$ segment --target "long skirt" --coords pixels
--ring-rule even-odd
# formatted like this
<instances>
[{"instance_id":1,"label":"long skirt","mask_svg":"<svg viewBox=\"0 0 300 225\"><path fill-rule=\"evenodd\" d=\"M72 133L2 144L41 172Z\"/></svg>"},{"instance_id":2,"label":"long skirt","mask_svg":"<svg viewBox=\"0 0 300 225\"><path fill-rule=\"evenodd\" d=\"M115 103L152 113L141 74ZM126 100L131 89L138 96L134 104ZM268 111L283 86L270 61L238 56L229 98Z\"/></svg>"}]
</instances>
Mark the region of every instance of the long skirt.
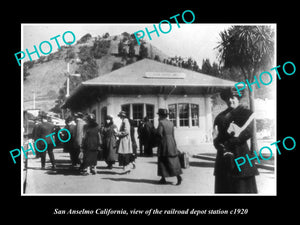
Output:
<instances>
[{"instance_id":1,"label":"long skirt","mask_svg":"<svg viewBox=\"0 0 300 225\"><path fill-rule=\"evenodd\" d=\"M233 193L232 180L233 179L231 175L226 173L219 173L215 175L215 193Z\"/></svg>"},{"instance_id":2,"label":"long skirt","mask_svg":"<svg viewBox=\"0 0 300 225\"><path fill-rule=\"evenodd\" d=\"M256 182L256 180L255 176L250 176L252 177L240 178L233 178L233 193L258 193Z\"/></svg>"},{"instance_id":3,"label":"long skirt","mask_svg":"<svg viewBox=\"0 0 300 225\"><path fill-rule=\"evenodd\" d=\"M85 169L86 168L90 166L96 166L97 164L97 157L98 151L96 150L97 151L92 151L86 150L88 151L84 151L83 161L83 165Z\"/></svg>"},{"instance_id":4,"label":"long skirt","mask_svg":"<svg viewBox=\"0 0 300 225\"><path fill-rule=\"evenodd\" d=\"M123 154L119 153L118 159L119 163L119 166L126 166L132 162L134 161L134 155L131 153Z\"/></svg>"},{"instance_id":5,"label":"long skirt","mask_svg":"<svg viewBox=\"0 0 300 225\"><path fill-rule=\"evenodd\" d=\"M171 177L176 176L182 174L181 166L180 164L179 157L177 156L171 156L173 157L165 156L159 156L158 159L158 176L167 177Z\"/></svg>"}]
</instances>

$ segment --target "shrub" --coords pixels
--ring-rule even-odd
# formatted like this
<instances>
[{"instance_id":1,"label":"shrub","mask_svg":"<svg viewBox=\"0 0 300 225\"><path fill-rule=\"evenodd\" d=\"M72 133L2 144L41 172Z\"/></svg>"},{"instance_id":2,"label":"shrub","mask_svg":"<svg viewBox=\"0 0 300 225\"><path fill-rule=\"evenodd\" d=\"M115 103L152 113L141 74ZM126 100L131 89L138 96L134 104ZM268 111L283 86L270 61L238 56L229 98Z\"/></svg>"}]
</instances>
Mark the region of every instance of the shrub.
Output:
<instances>
[{"instance_id":1,"label":"shrub","mask_svg":"<svg viewBox=\"0 0 300 225\"><path fill-rule=\"evenodd\" d=\"M91 54L95 57L93 58L99 59L103 56L107 54L110 47L110 42L111 44L110 40L104 40L103 39L95 41L93 47L91 49Z\"/></svg>"}]
</instances>

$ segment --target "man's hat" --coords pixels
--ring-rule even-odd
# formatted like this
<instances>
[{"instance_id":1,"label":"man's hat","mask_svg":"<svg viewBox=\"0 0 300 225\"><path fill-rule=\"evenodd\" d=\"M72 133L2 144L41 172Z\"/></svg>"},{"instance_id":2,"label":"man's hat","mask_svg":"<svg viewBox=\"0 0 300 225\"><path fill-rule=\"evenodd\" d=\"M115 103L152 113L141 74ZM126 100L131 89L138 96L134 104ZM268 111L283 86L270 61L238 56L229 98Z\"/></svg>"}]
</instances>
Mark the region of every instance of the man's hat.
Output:
<instances>
[{"instance_id":1,"label":"man's hat","mask_svg":"<svg viewBox=\"0 0 300 225\"><path fill-rule=\"evenodd\" d=\"M126 117L126 112L125 111L121 111L120 113L119 111L118 117Z\"/></svg>"},{"instance_id":2,"label":"man's hat","mask_svg":"<svg viewBox=\"0 0 300 225\"><path fill-rule=\"evenodd\" d=\"M157 114L161 116L167 116L168 114L168 110L163 108L159 108Z\"/></svg>"}]
</instances>

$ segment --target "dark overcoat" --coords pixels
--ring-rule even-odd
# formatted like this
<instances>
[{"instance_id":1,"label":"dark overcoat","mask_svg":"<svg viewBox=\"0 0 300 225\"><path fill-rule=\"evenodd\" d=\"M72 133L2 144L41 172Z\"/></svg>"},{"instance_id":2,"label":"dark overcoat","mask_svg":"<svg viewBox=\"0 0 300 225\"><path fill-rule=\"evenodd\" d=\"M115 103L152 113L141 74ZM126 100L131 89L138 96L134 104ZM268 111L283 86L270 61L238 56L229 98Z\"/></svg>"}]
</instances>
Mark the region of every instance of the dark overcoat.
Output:
<instances>
[{"instance_id":1,"label":"dark overcoat","mask_svg":"<svg viewBox=\"0 0 300 225\"><path fill-rule=\"evenodd\" d=\"M233 133L229 133L228 130L229 126L233 123L239 127L243 127L251 116L252 116L253 112L241 105L236 108L237 109L228 108L217 116L214 122L214 127L217 127L218 134L214 141L214 145L217 150L217 154L214 173L215 177L215 192L218 193L246 192L253 193L257 192L255 180L254 176L259 174L254 162L252 168L247 161L241 168L241 172L239 171L233 160L239 157L246 157L246 153L250 157L254 157L254 153L250 151L247 142L252 136L253 134L252 130L254 121L251 121L239 135Z\"/></svg>"},{"instance_id":2,"label":"dark overcoat","mask_svg":"<svg viewBox=\"0 0 300 225\"><path fill-rule=\"evenodd\" d=\"M230 120L230 113L232 110L232 108L227 108L227 109L220 113L215 119L214 123L214 127L216 130L217 135L215 139L214 137L213 143L217 151L217 152L214 171L215 179L215 193L231 193L232 191L232 180L230 166L224 155L225 151L225 143L230 137L230 136L227 131L231 121Z\"/></svg>"},{"instance_id":3,"label":"dark overcoat","mask_svg":"<svg viewBox=\"0 0 300 225\"><path fill-rule=\"evenodd\" d=\"M74 142L75 138L76 129L76 125L74 124L69 124L71 125L66 125L65 127L69 132L71 136L69 141L64 143L64 147L68 153L69 152L73 150L73 149L77 147ZM63 140L66 140L68 138L69 134L65 131L63 133Z\"/></svg>"},{"instance_id":4,"label":"dark overcoat","mask_svg":"<svg viewBox=\"0 0 300 225\"><path fill-rule=\"evenodd\" d=\"M83 126L83 132L84 136L82 142L82 146L84 154L83 161L85 167L90 166L95 166L97 163L97 156L98 152L97 151L100 146L101 146L102 142L100 134L100 129L97 123L96 122L92 122L87 124Z\"/></svg>"},{"instance_id":5,"label":"dark overcoat","mask_svg":"<svg viewBox=\"0 0 300 225\"><path fill-rule=\"evenodd\" d=\"M109 125L104 127L103 130L102 135L103 133L103 152L104 160L107 161L117 161L118 158L117 149L116 131L117 127L115 124L111 124Z\"/></svg>"},{"instance_id":6,"label":"dark overcoat","mask_svg":"<svg viewBox=\"0 0 300 225\"><path fill-rule=\"evenodd\" d=\"M159 126L158 124L157 132L160 138L160 142L158 148L158 156L174 156L178 155L177 146L176 148L176 143L174 135L174 127L172 122L166 119L163 119L159 121Z\"/></svg>"},{"instance_id":7,"label":"dark overcoat","mask_svg":"<svg viewBox=\"0 0 300 225\"><path fill-rule=\"evenodd\" d=\"M158 147L158 176L166 177L170 177L175 176L182 174L181 166L179 161L178 152L174 135L174 127L172 122L166 119L161 119L158 126L157 131L158 136L160 137L160 141Z\"/></svg>"},{"instance_id":8,"label":"dark overcoat","mask_svg":"<svg viewBox=\"0 0 300 225\"><path fill-rule=\"evenodd\" d=\"M246 154L248 154L249 158L253 158L255 153L250 151L247 141L253 136L253 131L254 121L250 117L252 116L253 112L241 105L235 109L231 111L231 117L230 121L235 124L239 127L243 127L250 118L251 121L239 135L231 134L228 140L225 141L225 148L229 151L233 153L235 159L239 157L245 157L246 159ZM252 160L252 167L247 160L244 165L239 166L241 171L239 171L235 163L234 168L233 166L232 176L238 178L248 177L258 175L258 171L256 166L254 160Z\"/></svg>"}]
</instances>

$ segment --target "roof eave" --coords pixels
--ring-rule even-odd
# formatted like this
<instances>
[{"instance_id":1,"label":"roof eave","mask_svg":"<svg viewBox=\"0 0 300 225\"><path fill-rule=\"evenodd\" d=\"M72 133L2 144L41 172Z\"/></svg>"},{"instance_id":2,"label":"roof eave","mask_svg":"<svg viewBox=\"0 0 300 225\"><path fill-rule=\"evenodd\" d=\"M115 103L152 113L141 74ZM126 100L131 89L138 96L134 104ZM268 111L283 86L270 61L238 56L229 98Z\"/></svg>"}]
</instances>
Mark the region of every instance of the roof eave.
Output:
<instances>
[{"instance_id":1,"label":"roof eave","mask_svg":"<svg viewBox=\"0 0 300 225\"><path fill-rule=\"evenodd\" d=\"M157 86L176 86L181 87L179 86L186 87L223 87L232 87L236 85L234 84L197 84L158 84L140 83L134 83L136 84L130 83L93 83L89 83L87 82L82 84L85 86ZM238 85L236 86L240 86L242 85Z\"/></svg>"}]
</instances>

